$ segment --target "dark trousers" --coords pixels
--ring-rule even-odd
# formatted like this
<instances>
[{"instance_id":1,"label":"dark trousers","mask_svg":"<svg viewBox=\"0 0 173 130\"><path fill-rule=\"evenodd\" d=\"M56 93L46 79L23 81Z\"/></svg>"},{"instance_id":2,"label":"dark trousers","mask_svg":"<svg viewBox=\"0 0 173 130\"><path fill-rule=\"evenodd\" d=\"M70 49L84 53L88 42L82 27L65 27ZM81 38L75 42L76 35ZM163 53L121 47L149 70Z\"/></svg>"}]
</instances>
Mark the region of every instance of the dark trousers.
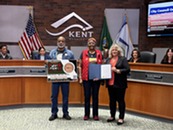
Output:
<instances>
[{"instance_id":1,"label":"dark trousers","mask_svg":"<svg viewBox=\"0 0 173 130\"><path fill-rule=\"evenodd\" d=\"M85 109L84 107L85 111L85 116L88 116L89 118L90 114L90 101L92 95L92 101L93 113L93 117L96 116L98 116L98 101L99 99L98 94L99 96L100 81L97 81L89 80L87 81L83 81L84 91L84 99L85 105L84 103Z\"/></svg>"},{"instance_id":2,"label":"dark trousers","mask_svg":"<svg viewBox=\"0 0 173 130\"><path fill-rule=\"evenodd\" d=\"M110 100L109 104L111 117L115 117L116 111L116 107L117 107L116 103L118 102L119 113L119 117L120 119L124 119L125 111L125 106L126 108L125 101L125 96L126 88L116 88L112 86L108 86L109 100Z\"/></svg>"},{"instance_id":3,"label":"dark trousers","mask_svg":"<svg viewBox=\"0 0 173 130\"><path fill-rule=\"evenodd\" d=\"M63 114L66 115L68 115L68 105L69 89L69 83L67 82L62 82L60 83L52 83L52 93L51 98L52 104L51 111L53 115L56 114L57 114L58 110L58 100L59 88L61 87L62 94L63 100L63 106L62 104L63 109L61 110L63 110Z\"/></svg>"}]
</instances>

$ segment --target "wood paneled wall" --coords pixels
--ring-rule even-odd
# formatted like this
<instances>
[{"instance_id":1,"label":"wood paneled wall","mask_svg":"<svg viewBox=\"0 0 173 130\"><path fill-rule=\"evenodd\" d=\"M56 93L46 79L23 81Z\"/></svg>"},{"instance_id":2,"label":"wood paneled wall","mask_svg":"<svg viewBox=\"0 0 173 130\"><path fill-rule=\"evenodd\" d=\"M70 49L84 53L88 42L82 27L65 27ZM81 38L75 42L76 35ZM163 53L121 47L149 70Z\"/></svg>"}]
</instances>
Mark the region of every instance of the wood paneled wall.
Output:
<instances>
[{"instance_id":1,"label":"wood paneled wall","mask_svg":"<svg viewBox=\"0 0 173 130\"><path fill-rule=\"evenodd\" d=\"M75 12L79 15L94 27L94 35L93 35L98 41L98 46L100 43L99 41L100 37L103 23L104 13L104 9L107 8L129 8L140 9L139 26L139 41L138 46L139 50L145 50L152 51L152 48L162 47L164 48L173 47L172 40L173 42L173 37L148 38L147 37L146 33L147 27L147 4L152 0L106 0L108 1L102 0L97 1L89 0L82 0L84 1L79 0L73 1L75 0L64 0L66 1L58 0L55 1L51 0L44 0L40 1L32 0L27 1L11 0L1 0L0 3L2 5L25 5L33 6L34 8L34 21L41 39L43 42L43 44L47 46L52 45L56 45L56 39L58 38L50 36L46 33L45 29L52 29L50 25L54 22L62 18L68 14L72 12ZM85 46L85 39L83 40L69 40L67 41L67 45L70 49L70 46ZM74 23L76 21L72 20L68 24ZM66 36L68 35L66 34L62 34ZM13 43L8 43L11 44L15 44Z\"/></svg>"}]
</instances>

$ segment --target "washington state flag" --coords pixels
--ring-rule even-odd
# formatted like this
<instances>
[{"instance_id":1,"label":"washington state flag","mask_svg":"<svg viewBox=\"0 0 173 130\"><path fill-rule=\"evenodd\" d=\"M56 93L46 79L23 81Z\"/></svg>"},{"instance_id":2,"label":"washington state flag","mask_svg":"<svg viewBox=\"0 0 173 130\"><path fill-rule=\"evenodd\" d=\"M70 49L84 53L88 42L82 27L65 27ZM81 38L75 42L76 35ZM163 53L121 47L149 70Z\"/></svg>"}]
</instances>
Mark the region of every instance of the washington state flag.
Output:
<instances>
[{"instance_id":1,"label":"washington state flag","mask_svg":"<svg viewBox=\"0 0 173 130\"><path fill-rule=\"evenodd\" d=\"M104 48L105 48L109 49L112 44L112 39L111 39L107 24L106 17L104 16L103 28L102 29L100 41L100 50L104 50Z\"/></svg>"}]
</instances>

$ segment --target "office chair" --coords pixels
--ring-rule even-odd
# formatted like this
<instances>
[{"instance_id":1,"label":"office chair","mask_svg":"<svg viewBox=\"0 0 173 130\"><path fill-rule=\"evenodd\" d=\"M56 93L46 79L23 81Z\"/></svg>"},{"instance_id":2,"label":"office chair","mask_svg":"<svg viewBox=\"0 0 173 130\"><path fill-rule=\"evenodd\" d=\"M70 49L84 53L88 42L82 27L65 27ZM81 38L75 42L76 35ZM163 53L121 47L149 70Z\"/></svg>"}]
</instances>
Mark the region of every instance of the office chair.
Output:
<instances>
[{"instance_id":1,"label":"office chair","mask_svg":"<svg viewBox=\"0 0 173 130\"><path fill-rule=\"evenodd\" d=\"M141 58L141 62L148 63L155 63L156 59L156 53L148 51L142 51L140 52Z\"/></svg>"},{"instance_id":2,"label":"office chair","mask_svg":"<svg viewBox=\"0 0 173 130\"><path fill-rule=\"evenodd\" d=\"M31 52L30 58L33 59L34 59L35 56L39 54L38 50L35 50Z\"/></svg>"}]
</instances>

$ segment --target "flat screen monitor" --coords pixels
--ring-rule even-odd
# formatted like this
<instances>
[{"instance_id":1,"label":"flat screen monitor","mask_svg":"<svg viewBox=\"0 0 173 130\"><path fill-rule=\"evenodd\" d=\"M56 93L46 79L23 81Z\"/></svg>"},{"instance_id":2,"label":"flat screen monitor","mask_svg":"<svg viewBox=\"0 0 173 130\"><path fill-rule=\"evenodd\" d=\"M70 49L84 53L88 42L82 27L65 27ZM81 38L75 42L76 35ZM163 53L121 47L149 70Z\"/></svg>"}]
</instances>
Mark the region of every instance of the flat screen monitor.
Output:
<instances>
[{"instance_id":1,"label":"flat screen monitor","mask_svg":"<svg viewBox=\"0 0 173 130\"><path fill-rule=\"evenodd\" d=\"M153 37L168 36L173 36L173 1L163 1L165 2L161 2L149 3L148 6L148 16L147 20L148 20L147 32L147 36L149 37Z\"/></svg>"}]
</instances>

